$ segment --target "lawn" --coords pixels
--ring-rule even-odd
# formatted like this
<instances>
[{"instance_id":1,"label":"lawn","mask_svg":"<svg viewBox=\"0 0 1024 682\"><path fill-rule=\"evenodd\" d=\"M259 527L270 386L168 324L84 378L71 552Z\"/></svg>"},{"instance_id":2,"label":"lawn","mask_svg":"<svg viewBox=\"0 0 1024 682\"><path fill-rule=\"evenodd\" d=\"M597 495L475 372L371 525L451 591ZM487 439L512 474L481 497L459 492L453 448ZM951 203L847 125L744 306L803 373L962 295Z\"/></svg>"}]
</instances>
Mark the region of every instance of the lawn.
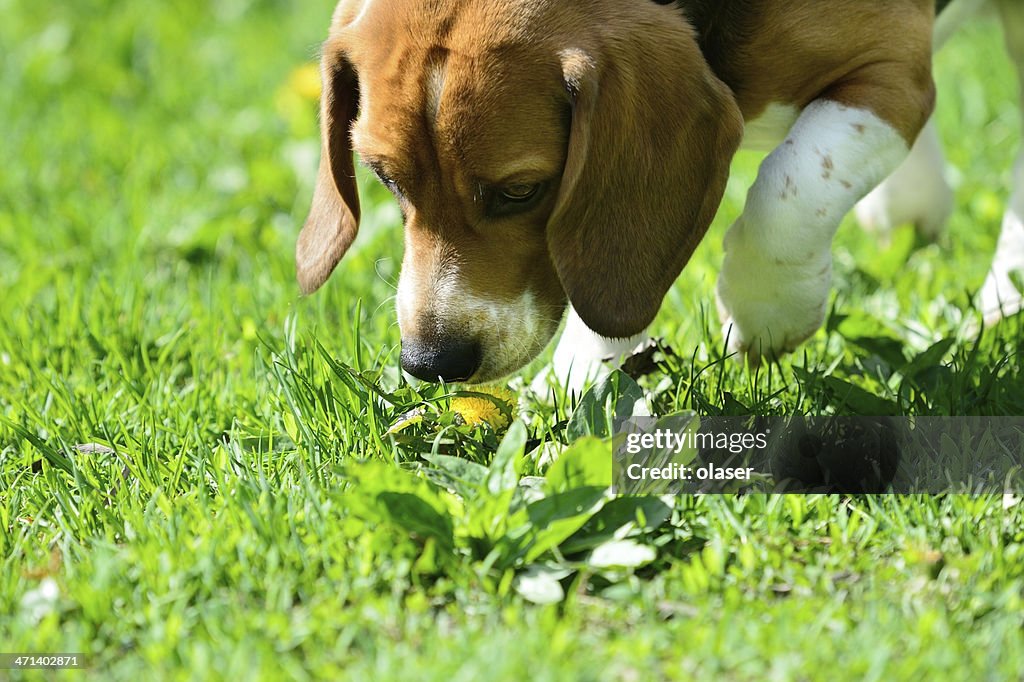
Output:
<instances>
[{"instance_id":1,"label":"lawn","mask_svg":"<svg viewBox=\"0 0 1024 682\"><path fill-rule=\"evenodd\" d=\"M970 299L984 278L1007 196L1020 119L997 24L980 21L960 34L938 58L939 120L959 201L946 237L925 245L903 227L884 245L849 220L837 238L834 306L824 329L792 357L752 372L724 356L711 297L724 231L739 212L760 158L741 153L717 219L653 325L664 347L653 373L588 394L538 402L524 391L531 369L509 382L513 403L448 388L409 384L400 373L393 301L401 250L400 214L385 190L363 173L364 222L357 243L323 291L303 299L294 280L292 251L310 199L317 159L315 57L332 9L332 1L232 0L130 3L96 0L57 4L0 0L0 478L0 652L80 652L91 667L58 674L59 679L647 680L652 679L1018 680L1024 672L1024 509L1016 498L999 496L725 495L615 498L607 491L608 444L603 410L643 395L655 414L1024 415L1020 317L972 336ZM44 673L0 671L31 680Z\"/></svg>"}]
</instances>

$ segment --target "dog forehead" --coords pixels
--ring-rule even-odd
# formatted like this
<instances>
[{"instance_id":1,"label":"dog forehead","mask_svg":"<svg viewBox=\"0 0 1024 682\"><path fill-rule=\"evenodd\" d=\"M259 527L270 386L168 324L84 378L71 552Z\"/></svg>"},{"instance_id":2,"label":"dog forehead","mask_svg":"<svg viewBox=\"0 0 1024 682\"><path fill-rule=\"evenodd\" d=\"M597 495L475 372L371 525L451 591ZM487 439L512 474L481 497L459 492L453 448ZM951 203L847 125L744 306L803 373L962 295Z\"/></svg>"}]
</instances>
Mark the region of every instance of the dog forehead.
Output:
<instances>
[{"instance_id":1,"label":"dog forehead","mask_svg":"<svg viewBox=\"0 0 1024 682\"><path fill-rule=\"evenodd\" d=\"M353 138L361 152L371 150L394 161L393 171L400 176L419 175L436 170L449 177L459 176L465 181L498 182L522 173L540 178L555 175L564 162L568 134L570 106L555 77L544 83L535 71L525 70L511 78L492 78L453 59L409 75L401 85L367 82L360 114L353 130Z\"/></svg>"},{"instance_id":2,"label":"dog forehead","mask_svg":"<svg viewBox=\"0 0 1024 682\"><path fill-rule=\"evenodd\" d=\"M540 152L538 147L557 140L560 149L562 133L567 134L569 102L561 85L559 72L554 65L538 61L529 67L515 59L500 60L494 65L466 65L457 60L450 60L441 86L439 77L434 78L433 87L438 88L431 126L441 146L465 158L481 155L490 158Z\"/></svg>"},{"instance_id":3,"label":"dog forehead","mask_svg":"<svg viewBox=\"0 0 1024 682\"><path fill-rule=\"evenodd\" d=\"M341 50L356 68L360 85L360 112L357 138L382 142L374 147L407 159L416 156L439 154L476 167L493 165L503 157L534 156L561 139L568 102L562 83L558 51L549 39L530 39L521 15L510 11L509 5L488 13L470 11L495 4L485 0L439 3L406 3L402 0L371 0L340 34L331 48ZM432 151L422 147L427 137L433 140ZM558 165L557 154L545 154L553 157L548 165ZM403 8L414 8L407 12L394 11Z\"/></svg>"},{"instance_id":4,"label":"dog forehead","mask_svg":"<svg viewBox=\"0 0 1024 682\"><path fill-rule=\"evenodd\" d=\"M332 20L332 30L336 31L349 27L374 31L384 28L391 30L400 29L445 33L456 31L464 33L479 28L497 32L496 37L535 30L539 24L538 19L567 4L564 0L341 0L335 10ZM487 35L476 36L486 39Z\"/></svg>"},{"instance_id":5,"label":"dog forehead","mask_svg":"<svg viewBox=\"0 0 1024 682\"><path fill-rule=\"evenodd\" d=\"M333 17L328 47L342 44L351 61L372 64L394 61L396 51L404 54L450 52L469 58L497 54L557 51L549 46L562 43L578 20L578 10L565 0L342 0Z\"/></svg>"}]
</instances>

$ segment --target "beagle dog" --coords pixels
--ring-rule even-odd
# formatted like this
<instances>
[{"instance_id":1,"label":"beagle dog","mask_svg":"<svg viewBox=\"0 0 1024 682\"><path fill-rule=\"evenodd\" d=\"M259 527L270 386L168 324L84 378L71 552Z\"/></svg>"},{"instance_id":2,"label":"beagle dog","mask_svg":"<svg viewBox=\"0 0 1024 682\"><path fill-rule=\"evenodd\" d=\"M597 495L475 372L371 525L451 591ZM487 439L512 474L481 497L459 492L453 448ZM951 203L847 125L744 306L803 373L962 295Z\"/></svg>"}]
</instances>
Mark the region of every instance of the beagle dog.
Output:
<instances>
[{"instance_id":1,"label":"beagle dog","mask_svg":"<svg viewBox=\"0 0 1024 682\"><path fill-rule=\"evenodd\" d=\"M322 156L311 208L297 243L297 275L304 293L322 286L356 236L360 210L352 159L356 153L396 197L404 216L405 249L397 295L403 369L424 380L483 382L522 368L547 345L570 307L563 338L555 352L555 372L577 383L607 358L634 347L715 216L726 182L731 158L740 145L770 150L748 195L744 212L725 235L725 256L717 286L717 303L729 349L752 361L792 350L820 327L826 313L831 277L831 241L843 216L905 161L932 113L935 96L931 68L936 0L368 0L340 0L322 54ZM1021 305L1009 275L1024 270L1024 163L1018 163L1016 186L990 279L991 316ZM902 217L894 197L920 194L917 184L910 190L878 189L863 214L878 225ZM1016 0L994 0L1004 13L1013 57L1024 67L1024 11ZM935 155L933 131L915 149L911 165ZM913 214L914 221L944 218Z\"/></svg>"}]
</instances>

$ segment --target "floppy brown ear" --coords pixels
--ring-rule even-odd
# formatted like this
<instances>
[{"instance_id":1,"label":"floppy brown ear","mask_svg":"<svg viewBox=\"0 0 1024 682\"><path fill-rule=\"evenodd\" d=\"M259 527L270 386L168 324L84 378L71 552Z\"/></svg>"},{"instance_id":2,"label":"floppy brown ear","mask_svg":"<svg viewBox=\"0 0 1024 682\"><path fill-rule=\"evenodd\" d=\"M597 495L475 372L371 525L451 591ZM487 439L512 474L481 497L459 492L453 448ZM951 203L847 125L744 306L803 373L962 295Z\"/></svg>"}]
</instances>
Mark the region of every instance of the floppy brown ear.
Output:
<instances>
[{"instance_id":1,"label":"floppy brown ear","mask_svg":"<svg viewBox=\"0 0 1024 682\"><path fill-rule=\"evenodd\" d=\"M296 252L297 278L303 293L312 293L325 282L356 236L360 214L349 128L358 110L358 83L354 69L340 50L329 42L325 46L321 67L323 89L320 101L322 150L318 176L309 214L297 241Z\"/></svg>"},{"instance_id":2,"label":"floppy brown ear","mask_svg":"<svg viewBox=\"0 0 1024 682\"><path fill-rule=\"evenodd\" d=\"M650 25L635 21L614 28L617 39L561 53L564 80L573 108L567 158L558 197L546 231L550 253L570 302L587 326L603 336L619 338L638 334L653 320L664 296L698 244L714 216L725 187L730 160L742 137L742 119L730 90L711 71L700 52L691 28L682 19Z\"/></svg>"}]
</instances>

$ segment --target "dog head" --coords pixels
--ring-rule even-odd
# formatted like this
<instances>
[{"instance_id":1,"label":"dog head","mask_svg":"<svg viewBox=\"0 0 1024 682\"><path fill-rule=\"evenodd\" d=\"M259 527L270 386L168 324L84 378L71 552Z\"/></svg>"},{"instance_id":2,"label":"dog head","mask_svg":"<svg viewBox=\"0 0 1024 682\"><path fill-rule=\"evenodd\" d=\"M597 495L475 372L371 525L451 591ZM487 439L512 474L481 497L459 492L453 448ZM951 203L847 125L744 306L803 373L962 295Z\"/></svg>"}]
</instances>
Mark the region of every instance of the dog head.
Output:
<instances>
[{"instance_id":1,"label":"dog head","mask_svg":"<svg viewBox=\"0 0 1024 682\"><path fill-rule=\"evenodd\" d=\"M396 196L405 217L405 250L397 296L403 368L422 379L485 381L513 372L536 356L554 335L568 300L591 329L610 338L636 335L653 320L662 299L713 219L742 130L741 117L727 87L709 71L690 27L679 11L653 2L609 0L341 0L322 56L322 158L310 213L297 243L299 284L307 294L323 284L356 235L360 212L353 165L353 151Z\"/></svg>"}]
</instances>

